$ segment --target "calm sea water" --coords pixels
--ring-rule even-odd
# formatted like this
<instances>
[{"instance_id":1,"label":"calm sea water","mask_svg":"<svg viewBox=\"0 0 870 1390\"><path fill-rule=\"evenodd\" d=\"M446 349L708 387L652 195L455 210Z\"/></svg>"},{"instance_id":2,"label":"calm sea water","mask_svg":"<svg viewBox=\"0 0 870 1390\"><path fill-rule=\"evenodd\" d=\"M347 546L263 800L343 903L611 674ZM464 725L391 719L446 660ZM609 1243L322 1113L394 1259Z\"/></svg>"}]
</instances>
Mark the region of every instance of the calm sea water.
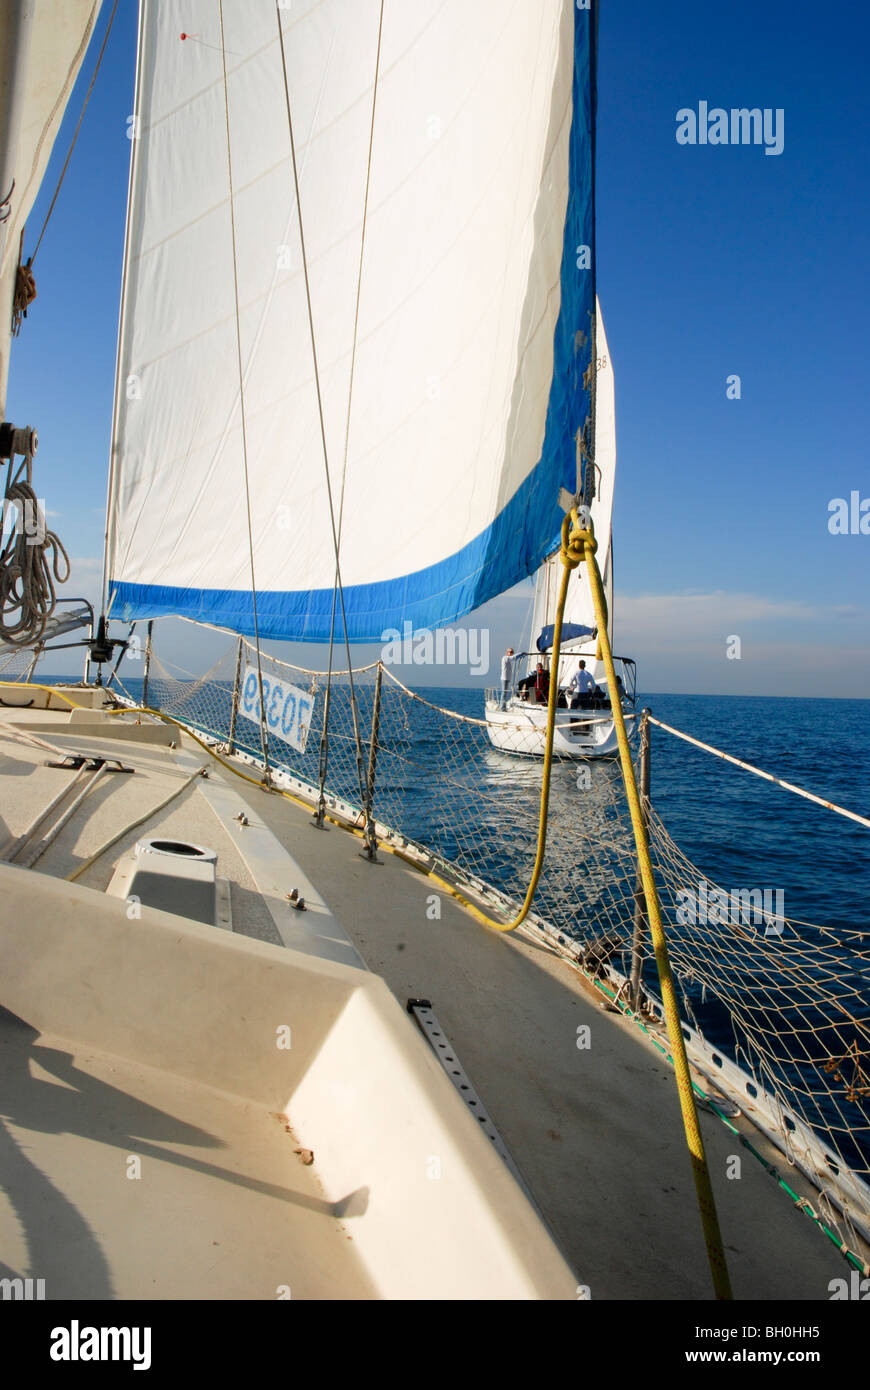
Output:
<instances>
[{"instance_id":1,"label":"calm sea water","mask_svg":"<svg viewBox=\"0 0 870 1390\"><path fill-rule=\"evenodd\" d=\"M714 881L727 888L745 886L778 889L785 893L785 915L834 927L870 926L870 830L742 771L653 727L651 753L651 800L679 847ZM638 707L648 707L657 718L703 741L870 819L870 700L846 700L651 694L639 696ZM478 691L441 689L423 692L436 703L479 718L483 699Z\"/></svg>"}]
</instances>

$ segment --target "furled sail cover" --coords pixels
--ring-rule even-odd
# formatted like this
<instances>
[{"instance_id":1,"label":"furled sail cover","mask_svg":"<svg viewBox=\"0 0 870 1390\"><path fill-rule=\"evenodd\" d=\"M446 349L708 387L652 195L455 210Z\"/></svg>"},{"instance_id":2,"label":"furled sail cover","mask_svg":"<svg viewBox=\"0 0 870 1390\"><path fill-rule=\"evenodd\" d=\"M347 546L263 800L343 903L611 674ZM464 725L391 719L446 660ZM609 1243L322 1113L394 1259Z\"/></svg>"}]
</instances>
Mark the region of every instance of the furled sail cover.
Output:
<instances>
[{"instance_id":1,"label":"furled sail cover","mask_svg":"<svg viewBox=\"0 0 870 1390\"><path fill-rule=\"evenodd\" d=\"M592 638L595 634L595 629L582 624L572 623L563 623L561 631L561 646L578 640ZM555 633L555 623L551 623L542 629L534 643L539 652L544 653L552 650Z\"/></svg>"},{"instance_id":2,"label":"furled sail cover","mask_svg":"<svg viewBox=\"0 0 870 1390\"><path fill-rule=\"evenodd\" d=\"M0 410L4 419L13 302L21 234L37 196L80 69L93 36L100 11L100 0L41 0L28 4L21 0L0 4L0 88L0 122L6 163L1 175L0 199L9 194L8 219L0 225Z\"/></svg>"},{"instance_id":3,"label":"furled sail cover","mask_svg":"<svg viewBox=\"0 0 870 1390\"><path fill-rule=\"evenodd\" d=\"M134 155L113 451L109 555L111 615L125 618L177 614L253 632L252 567L260 636L314 641L329 639L335 563L303 271L278 23L282 24L329 464L350 640L375 640L407 619L417 628L452 621L531 573L551 547L560 526L559 489L577 490L576 437L589 411L582 378L588 365L593 288L587 248L592 244L590 11L561 0L385 0L357 328L354 332L381 0L222 0L244 391L239 390L220 0L144 0L140 24L139 127ZM254 562L249 554L245 453Z\"/></svg>"},{"instance_id":4,"label":"furled sail cover","mask_svg":"<svg viewBox=\"0 0 870 1390\"><path fill-rule=\"evenodd\" d=\"M597 377L596 381L595 492L590 508L598 548L596 557L602 577L608 608L608 632L613 641L613 560L611 528L616 466L615 403L614 373L601 312L598 305L596 328ZM562 573L561 561L558 552L540 568L537 577L531 632L533 637L554 620ZM568 588L563 619L565 625L596 626L595 610L586 565L581 565L574 571Z\"/></svg>"}]
</instances>

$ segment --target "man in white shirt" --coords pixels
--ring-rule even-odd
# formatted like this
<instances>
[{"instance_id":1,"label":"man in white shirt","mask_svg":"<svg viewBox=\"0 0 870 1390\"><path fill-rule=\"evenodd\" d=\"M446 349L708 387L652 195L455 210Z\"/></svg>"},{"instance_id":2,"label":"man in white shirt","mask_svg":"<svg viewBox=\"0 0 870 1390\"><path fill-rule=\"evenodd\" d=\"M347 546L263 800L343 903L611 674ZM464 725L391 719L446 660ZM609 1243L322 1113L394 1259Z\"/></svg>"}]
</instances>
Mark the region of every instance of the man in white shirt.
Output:
<instances>
[{"instance_id":1,"label":"man in white shirt","mask_svg":"<svg viewBox=\"0 0 870 1390\"><path fill-rule=\"evenodd\" d=\"M598 688L591 674L586 669L586 662L581 659L577 670L569 681L567 689L570 697L570 708L589 708L592 702L592 698Z\"/></svg>"},{"instance_id":2,"label":"man in white shirt","mask_svg":"<svg viewBox=\"0 0 870 1390\"><path fill-rule=\"evenodd\" d=\"M514 665L514 649L510 646L502 659L501 666L501 676L502 688L500 705L502 709L506 708L511 691Z\"/></svg>"}]
</instances>

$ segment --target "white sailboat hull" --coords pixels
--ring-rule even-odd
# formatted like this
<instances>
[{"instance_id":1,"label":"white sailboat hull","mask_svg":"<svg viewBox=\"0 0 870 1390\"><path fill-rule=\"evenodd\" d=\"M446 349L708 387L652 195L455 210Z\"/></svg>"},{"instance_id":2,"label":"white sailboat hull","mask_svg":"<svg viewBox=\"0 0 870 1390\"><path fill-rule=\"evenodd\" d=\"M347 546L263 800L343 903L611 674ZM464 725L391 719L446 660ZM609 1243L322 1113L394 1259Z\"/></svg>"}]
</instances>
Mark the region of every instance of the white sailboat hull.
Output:
<instances>
[{"instance_id":1,"label":"white sailboat hull","mask_svg":"<svg viewBox=\"0 0 870 1390\"><path fill-rule=\"evenodd\" d=\"M495 699L486 702L487 731L492 744L502 751L544 757L546 744L547 707L513 699L503 709ZM605 711L557 710L553 746L555 756L583 759L618 755L618 748L615 725L612 717ZM636 730L637 715L630 713L625 716L630 738Z\"/></svg>"}]
</instances>

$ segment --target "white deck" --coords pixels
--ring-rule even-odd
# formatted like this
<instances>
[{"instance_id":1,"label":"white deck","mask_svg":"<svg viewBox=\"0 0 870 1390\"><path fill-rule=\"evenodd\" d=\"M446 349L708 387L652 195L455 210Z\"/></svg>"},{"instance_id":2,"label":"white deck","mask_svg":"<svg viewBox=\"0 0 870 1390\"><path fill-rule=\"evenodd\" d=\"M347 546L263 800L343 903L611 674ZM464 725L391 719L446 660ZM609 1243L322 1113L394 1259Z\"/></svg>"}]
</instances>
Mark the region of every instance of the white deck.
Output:
<instances>
[{"instance_id":1,"label":"white deck","mask_svg":"<svg viewBox=\"0 0 870 1390\"><path fill-rule=\"evenodd\" d=\"M348 1230L324 1196L314 1171L292 1153L298 1143L276 1116L257 1106L173 1075L42 1034L12 1016L0 1013L0 1051L4 1118L0 1138L6 1204L1 1223L5 1277L30 1269L45 1281L48 1299L275 1299L284 1285L292 1298L353 1298L377 1296Z\"/></svg>"},{"instance_id":2,"label":"white deck","mask_svg":"<svg viewBox=\"0 0 870 1390\"><path fill-rule=\"evenodd\" d=\"M47 1295L274 1298L283 1284L297 1297L574 1297L577 1284L589 1286L592 1298L708 1299L710 1283L671 1069L631 1023L601 1009L599 999L575 969L536 943L487 931L427 878L386 852L377 866L359 857L359 839L336 827L314 830L308 810L211 766L208 783L196 781L166 810L122 839L73 886L58 883L126 821L159 803L203 754L189 739L171 751L161 729L129 742L55 713L1 711L0 766L8 831L17 836L70 773L41 766L44 755L3 735L3 723L28 725L56 745L100 749L138 768L133 777L108 772L33 871L2 867L0 1003L21 1021L1 1019L6 1205L0 1204L0 1250L12 1274L47 1278ZM739 1298L828 1299L828 1282L845 1270L839 1255L714 1115L701 1115L735 1294ZM128 923L123 901L103 896L117 860L137 840L160 829L218 850L218 873L232 880L233 934L157 912ZM402 1010L411 997L428 997L548 1222L565 1262ZM303 874L315 893L311 913L294 914L283 899ZM293 1025L293 1051L278 1055L273 1032L281 1022ZM726 1164L735 1151L743 1157L740 1180L726 1180ZM591 1049L576 1047L577 1027L591 1026ZM780 1164L784 1161L752 1130L752 1143ZM127 1158L139 1156L142 1178L126 1177ZM433 891L440 895L440 921L426 913ZM311 1168L292 1152L301 1145L315 1151ZM812 1190L790 1171L791 1186L812 1198ZM286 1110L293 1134L275 1117Z\"/></svg>"}]
</instances>

